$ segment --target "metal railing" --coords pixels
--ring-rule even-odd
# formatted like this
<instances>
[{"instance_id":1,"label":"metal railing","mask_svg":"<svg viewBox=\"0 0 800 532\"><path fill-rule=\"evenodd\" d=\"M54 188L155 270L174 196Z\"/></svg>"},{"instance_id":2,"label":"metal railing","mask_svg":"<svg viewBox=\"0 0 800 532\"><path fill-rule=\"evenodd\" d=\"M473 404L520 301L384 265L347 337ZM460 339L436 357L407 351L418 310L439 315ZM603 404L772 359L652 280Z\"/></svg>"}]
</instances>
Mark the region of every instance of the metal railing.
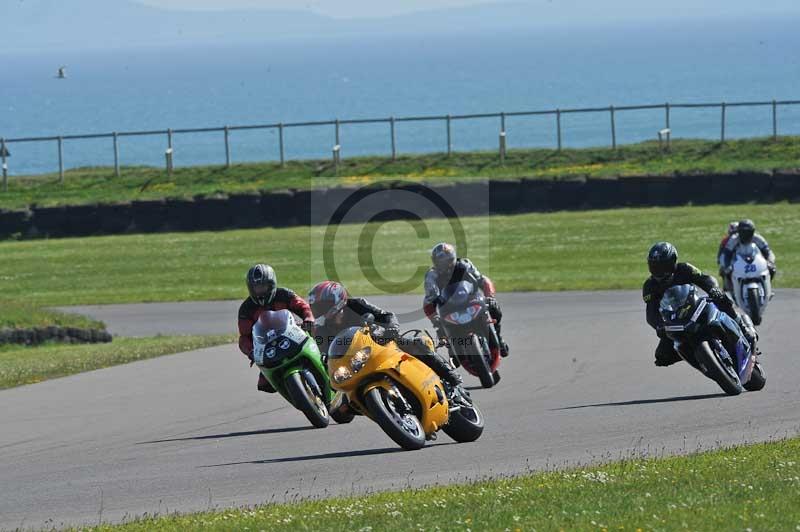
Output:
<instances>
[{"instance_id":1,"label":"metal railing","mask_svg":"<svg viewBox=\"0 0 800 532\"><path fill-rule=\"evenodd\" d=\"M778 139L778 107L800 105L800 100L772 100L725 103L686 103L597 107L454 115L437 115L316 121L213 127L64 135L36 137L0 138L0 156L2 160L3 188L7 191L9 145L21 143L55 142L57 151L59 179L63 182L65 169L64 162L64 140L110 139L112 143L115 176L120 177L120 137L163 136L166 141L165 155L167 172L171 172L173 167L173 136L200 133L223 133L225 166L230 167L232 163L231 148L231 132L250 130L277 130L280 165L284 166L287 160L284 133L287 128L297 128L327 126L333 126L333 162L336 169L341 161L342 145L340 131L342 125L388 124L392 160L398 158L396 124L406 122L444 122L446 137L446 154L453 154L452 125L455 120L499 119L499 158L504 161L506 155L507 135L507 119L513 117L554 116L556 128L555 149L563 150L563 116L573 114L608 113L609 121L610 145L612 149L617 149L617 114L621 112L655 110L664 110L664 129L653 130L662 133L671 131L671 111L677 109L718 109L720 113L720 142L726 142L727 112L729 108L754 107L771 107L772 127L772 138Z\"/></svg>"}]
</instances>

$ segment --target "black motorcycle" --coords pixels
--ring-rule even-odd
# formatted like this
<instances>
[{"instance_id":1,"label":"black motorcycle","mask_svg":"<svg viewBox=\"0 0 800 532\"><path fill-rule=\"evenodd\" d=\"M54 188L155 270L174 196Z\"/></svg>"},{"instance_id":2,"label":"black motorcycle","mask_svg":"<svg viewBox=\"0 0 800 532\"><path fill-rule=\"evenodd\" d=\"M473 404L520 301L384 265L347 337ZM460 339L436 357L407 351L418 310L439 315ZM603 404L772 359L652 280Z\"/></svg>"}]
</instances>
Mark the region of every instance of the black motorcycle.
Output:
<instances>
[{"instance_id":1,"label":"black motorcycle","mask_svg":"<svg viewBox=\"0 0 800 532\"><path fill-rule=\"evenodd\" d=\"M660 313L664 323L664 331L675 343L676 350L685 361L714 381L729 395L738 395L744 390L755 391L762 389L767 381L764 370L736 321L720 310L709 298L701 296L693 285L687 284L671 287L666 291L660 302Z\"/></svg>"}]
</instances>

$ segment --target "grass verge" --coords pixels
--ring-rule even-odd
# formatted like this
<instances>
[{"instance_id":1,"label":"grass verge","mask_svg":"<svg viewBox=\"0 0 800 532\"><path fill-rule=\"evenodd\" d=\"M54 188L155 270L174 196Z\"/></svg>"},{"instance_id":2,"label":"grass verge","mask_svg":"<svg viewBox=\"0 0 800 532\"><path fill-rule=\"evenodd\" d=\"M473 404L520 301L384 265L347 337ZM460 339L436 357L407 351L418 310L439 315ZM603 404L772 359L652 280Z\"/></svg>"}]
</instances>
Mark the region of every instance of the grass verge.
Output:
<instances>
[{"instance_id":1,"label":"grass verge","mask_svg":"<svg viewBox=\"0 0 800 532\"><path fill-rule=\"evenodd\" d=\"M13 346L14 345L0 346L0 389L9 388L73 374L146 359L213 346L235 341L235 337L227 335L219 336L191 336L136 338L116 338L112 343L102 344L69 345L51 344L35 347Z\"/></svg>"},{"instance_id":2,"label":"grass verge","mask_svg":"<svg viewBox=\"0 0 800 532\"><path fill-rule=\"evenodd\" d=\"M563 177L575 176L608 177L635 175L663 175L678 172L728 172L740 170L765 170L800 167L800 137L783 137L775 141L770 138L732 140L722 144L713 141L693 140L674 140L671 153L663 153L654 141L622 146L615 150L607 148L565 149L560 152L549 149L529 149L511 150L502 166L496 152L466 152L447 157L445 153L400 156L395 161L382 157L357 157L344 159L336 176L329 160L289 161L284 168L277 163L236 164L227 169L220 166L179 167L171 177L161 168L145 167L125 167L118 179L110 167L84 168L67 171L62 185L57 174L12 177L8 192L0 194L0 209L20 208L30 205L64 205L114 202L147 199L191 197L197 195L241 193L272 189L326 187L348 184L362 185L386 179L400 178L425 182L462 181L472 178Z\"/></svg>"},{"instance_id":3,"label":"grass verge","mask_svg":"<svg viewBox=\"0 0 800 532\"><path fill-rule=\"evenodd\" d=\"M243 275L256 261L273 264L281 284L303 293L326 275L321 251L325 227L300 228L239 230L223 232L133 235L0 243L0 292L6 297L43 306L139 302L235 299L246 297ZM553 213L461 219L469 244L468 254L483 272L493 277L500 291L639 289L647 275L645 256L651 243L666 239L677 245L681 258L714 273L717 246L729 220L752 217L778 257L777 287L800 287L800 211L796 204L785 204L631 209ZM410 291L419 293L431 246L436 242L454 238L448 220L425 220L416 224L393 222L375 226L375 242L359 242L365 226L353 225L340 226L334 246L337 273L353 294L385 293L367 277L376 273L390 280L412 279ZM359 265L365 254L374 258L374 264ZM69 272L69 282L64 282L65 272Z\"/></svg>"},{"instance_id":4,"label":"grass verge","mask_svg":"<svg viewBox=\"0 0 800 532\"><path fill-rule=\"evenodd\" d=\"M125 531L242 530L350 530L369 531L392 530L631 530L800 530L800 439L733 448L689 456L644 460L630 460L598 467L546 473L453 486L385 493L361 497L346 498L146 519L118 526L100 526L91 530Z\"/></svg>"}]
</instances>

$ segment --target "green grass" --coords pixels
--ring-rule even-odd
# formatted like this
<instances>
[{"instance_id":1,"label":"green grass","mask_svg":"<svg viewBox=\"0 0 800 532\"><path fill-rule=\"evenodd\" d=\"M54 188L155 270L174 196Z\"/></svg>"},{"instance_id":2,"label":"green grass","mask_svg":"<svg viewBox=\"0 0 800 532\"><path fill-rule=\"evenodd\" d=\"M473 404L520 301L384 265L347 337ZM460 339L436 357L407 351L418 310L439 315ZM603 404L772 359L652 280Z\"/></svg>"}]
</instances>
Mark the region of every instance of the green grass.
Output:
<instances>
[{"instance_id":1,"label":"green grass","mask_svg":"<svg viewBox=\"0 0 800 532\"><path fill-rule=\"evenodd\" d=\"M457 153L450 157L440 154L400 156L395 162L385 157L345 157L337 177L329 160L290 161L283 169L276 163L235 164L229 169L219 166L178 168L170 178L161 167L124 167L120 178L114 177L113 168L84 168L67 171L63 185L59 184L57 174L11 177L8 192L0 194L0 208L21 208L31 204L56 205L111 202L202 195L239 193L273 189L327 187L351 184L361 185L387 179L401 178L427 182L462 181L471 178L561 177L576 176L609 177L636 175L662 175L677 172L727 172L739 170L765 170L800 167L800 137L784 137L776 141L769 139L732 140L724 144L712 141L692 140L676 140L670 153L662 153L654 141L620 147L616 151L608 148L566 149L561 152L549 149L524 149L510 151L504 165L500 165L497 153L492 151Z\"/></svg>"},{"instance_id":2,"label":"green grass","mask_svg":"<svg viewBox=\"0 0 800 532\"><path fill-rule=\"evenodd\" d=\"M0 296L0 328L29 328L53 326L65 327L105 329L104 323L84 316L42 309L30 303L18 301L5 300Z\"/></svg>"},{"instance_id":3,"label":"green grass","mask_svg":"<svg viewBox=\"0 0 800 532\"><path fill-rule=\"evenodd\" d=\"M690 456L646 460L637 459L596 467L538 474L452 486L376 494L367 496L316 501L145 519L118 526L100 526L91 530L125 531L242 530L294 531L300 530L384 531L397 530L495 530L499 531L548 530L630 530L800 530L800 439L726 449Z\"/></svg>"},{"instance_id":4,"label":"green grass","mask_svg":"<svg viewBox=\"0 0 800 532\"><path fill-rule=\"evenodd\" d=\"M159 301L211 300L245 298L244 274L254 262L268 262L276 268L280 284L304 294L313 284L327 276L321 260L324 227L242 230L222 232L133 235L0 243L0 292L6 297L41 306ZM729 220L752 217L777 254L779 271L776 287L800 287L800 210L796 204L627 209L469 218L462 219L469 244L468 256L486 273L492 276L501 291L528 290L639 289L646 276L645 256L651 243L666 238L677 245L682 258L714 273L716 248ZM378 231L371 251L376 263L365 272L376 271L391 280L412 279L410 291L420 293L423 270L429 263L428 251L436 241L453 239L448 220L427 220L428 237L418 239L411 223L393 222L373 228ZM339 277L353 293L369 295L384 292L372 284L358 266L358 237L364 226L341 226L334 248ZM370 253L363 243L360 252Z\"/></svg>"},{"instance_id":5,"label":"green grass","mask_svg":"<svg viewBox=\"0 0 800 532\"><path fill-rule=\"evenodd\" d=\"M141 338L115 338L112 343L79 345L51 344L35 347L14 346L10 345L0 346L0 389L35 383L49 379L155 357L213 346L235 341L235 337L230 335L216 336L188 336Z\"/></svg>"}]
</instances>

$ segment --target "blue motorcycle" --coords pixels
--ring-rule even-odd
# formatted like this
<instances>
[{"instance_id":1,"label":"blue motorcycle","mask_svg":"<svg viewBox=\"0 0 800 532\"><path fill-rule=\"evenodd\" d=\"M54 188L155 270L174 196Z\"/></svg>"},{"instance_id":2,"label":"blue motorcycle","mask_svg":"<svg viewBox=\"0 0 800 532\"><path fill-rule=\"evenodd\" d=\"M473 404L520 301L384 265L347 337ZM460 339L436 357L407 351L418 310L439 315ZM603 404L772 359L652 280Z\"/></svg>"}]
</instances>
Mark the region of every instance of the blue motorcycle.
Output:
<instances>
[{"instance_id":1,"label":"blue motorcycle","mask_svg":"<svg viewBox=\"0 0 800 532\"><path fill-rule=\"evenodd\" d=\"M761 390L766 382L766 375L752 348L736 322L718 308L709 298L699 295L696 288L691 284L673 286L667 290L661 300L659 309L667 336L674 341L676 351L688 363L718 384L728 395L738 395L745 389L749 391Z\"/></svg>"}]
</instances>

